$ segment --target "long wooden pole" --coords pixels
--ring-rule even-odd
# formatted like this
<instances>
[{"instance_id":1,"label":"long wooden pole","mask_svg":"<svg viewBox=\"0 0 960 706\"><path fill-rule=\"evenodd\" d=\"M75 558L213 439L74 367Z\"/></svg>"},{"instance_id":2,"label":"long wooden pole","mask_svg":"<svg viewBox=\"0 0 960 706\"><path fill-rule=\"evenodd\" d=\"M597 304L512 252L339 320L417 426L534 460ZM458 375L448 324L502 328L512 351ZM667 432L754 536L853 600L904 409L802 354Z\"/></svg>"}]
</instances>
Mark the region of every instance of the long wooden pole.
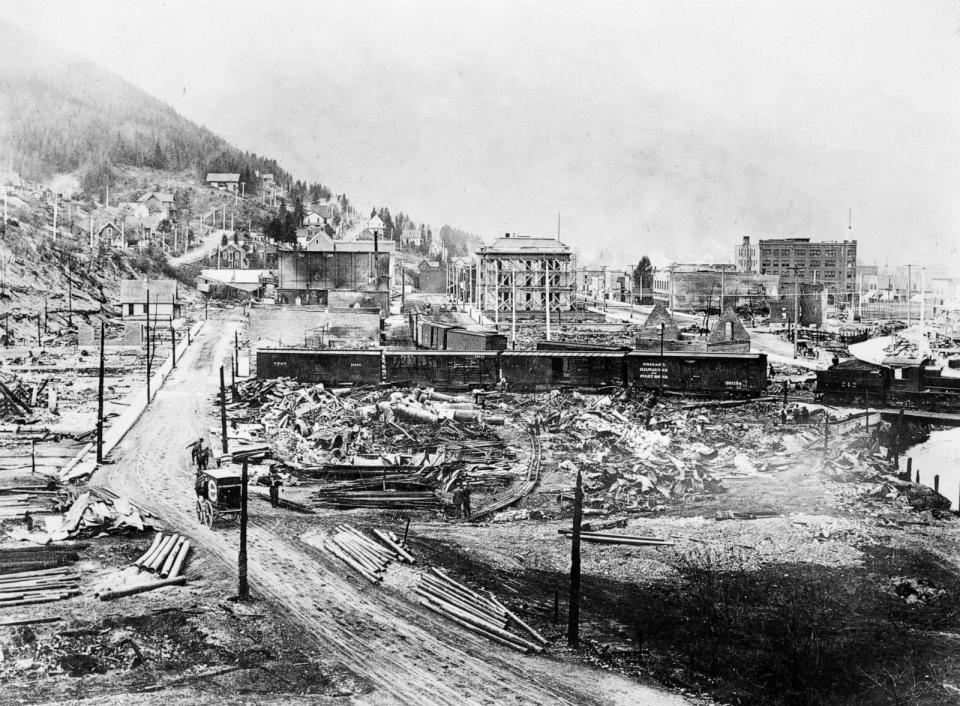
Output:
<instances>
[{"instance_id":1,"label":"long wooden pole","mask_svg":"<svg viewBox=\"0 0 960 706\"><path fill-rule=\"evenodd\" d=\"M224 370L224 366L220 365L220 396L221 418L222 447L222 451L225 455L228 451L227 428L225 403L225 391Z\"/></svg>"},{"instance_id":2,"label":"long wooden pole","mask_svg":"<svg viewBox=\"0 0 960 706\"><path fill-rule=\"evenodd\" d=\"M150 328L150 305L149 288L146 291L146 378L147 404L149 404L151 399L151 354L150 345L151 341Z\"/></svg>"},{"instance_id":3,"label":"long wooden pole","mask_svg":"<svg viewBox=\"0 0 960 706\"><path fill-rule=\"evenodd\" d=\"M98 399L97 434L97 464L103 464L103 431L104 409L104 365L105 355L104 351L105 343L105 324L101 320L101 325L100 336L101 340L100 345L99 370Z\"/></svg>"},{"instance_id":4,"label":"long wooden pole","mask_svg":"<svg viewBox=\"0 0 960 706\"><path fill-rule=\"evenodd\" d=\"M243 600L249 599L249 590L247 573L247 505L248 462L245 458L242 462L241 483L240 541L238 560L238 599Z\"/></svg>"},{"instance_id":5,"label":"long wooden pole","mask_svg":"<svg viewBox=\"0 0 960 706\"><path fill-rule=\"evenodd\" d=\"M568 642L570 646L576 646L579 641L579 614L581 566L580 557L580 534L582 519L582 505L583 497L581 473L578 469L575 493L571 553L571 561L568 616Z\"/></svg>"}]
</instances>

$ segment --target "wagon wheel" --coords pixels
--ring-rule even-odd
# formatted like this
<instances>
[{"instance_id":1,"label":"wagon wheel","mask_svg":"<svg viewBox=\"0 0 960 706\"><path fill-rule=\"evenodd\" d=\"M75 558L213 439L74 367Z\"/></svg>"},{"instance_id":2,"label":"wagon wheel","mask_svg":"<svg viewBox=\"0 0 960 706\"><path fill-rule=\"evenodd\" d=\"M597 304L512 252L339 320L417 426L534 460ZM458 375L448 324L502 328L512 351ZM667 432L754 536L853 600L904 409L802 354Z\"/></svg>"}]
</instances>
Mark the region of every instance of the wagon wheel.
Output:
<instances>
[{"instance_id":1,"label":"wagon wheel","mask_svg":"<svg viewBox=\"0 0 960 706\"><path fill-rule=\"evenodd\" d=\"M214 524L215 516L215 512L212 505L208 500L205 504L205 523L211 530Z\"/></svg>"},{"instance_id":2,"label":"wagon wheel","mask_svg":"<svg viewBox=\"0 0 960 706\"><path fill-rule=\"evenodd\" d=\"M204 509L203 500L197 499L195 509L198 521L202 524L204 521Z\"/></svg>"}]
</instances>

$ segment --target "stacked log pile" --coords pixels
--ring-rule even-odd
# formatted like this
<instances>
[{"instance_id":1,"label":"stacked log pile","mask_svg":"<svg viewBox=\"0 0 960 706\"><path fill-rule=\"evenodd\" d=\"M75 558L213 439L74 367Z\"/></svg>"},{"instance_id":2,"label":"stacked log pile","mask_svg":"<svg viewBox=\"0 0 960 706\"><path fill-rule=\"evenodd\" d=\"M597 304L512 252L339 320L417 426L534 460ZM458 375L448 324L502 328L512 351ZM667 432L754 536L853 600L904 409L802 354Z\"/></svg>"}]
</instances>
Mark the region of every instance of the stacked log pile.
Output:
<instances>
[{"instance_id":1,"label":"stacked log pile","mask_svg":"<svg viewBox=\"0 0 960 706\"><path fill-rule=\"evenodd\" d=\"M156 534L149 549L132 564L138 574L144 572L155 575L156 580L104 590L99 593L100 600L105 601L145 592L166 586L183 585L187 581L183 571L191 546L190 541L183 535L173 533L167 534L161 532Z\"/></svg>"},{"instance_id":2,"label":"stacked log pile","mask_svg":"<svg viewBox=\"0 0 960 706\"><path fill-rule=\"evenodd\" d=\"M430 571L422 575L420 584L416 590L421 605L470 631L523 653L533 652L540 653L548 641L518 617L492 595L485 597L451 578L441 570L431 567ZM506 628L511 624L526 633L531 640L509 632Z\"/></svg>"},{"instance_id":3,"label":"stacked log pile","mask_svg":"<svg viewBox=\"0 0 960 706\"><path fill-rule=\"evenodd\" d=\"M395 534L376 529L372 530L380 542L372 539L352 526L344 524L337 527L324 543L324 547L329 553L338 558L374 584L382 581L384 572L392 561L414 562L414 558Z\"/></svg>"}]
</instances>

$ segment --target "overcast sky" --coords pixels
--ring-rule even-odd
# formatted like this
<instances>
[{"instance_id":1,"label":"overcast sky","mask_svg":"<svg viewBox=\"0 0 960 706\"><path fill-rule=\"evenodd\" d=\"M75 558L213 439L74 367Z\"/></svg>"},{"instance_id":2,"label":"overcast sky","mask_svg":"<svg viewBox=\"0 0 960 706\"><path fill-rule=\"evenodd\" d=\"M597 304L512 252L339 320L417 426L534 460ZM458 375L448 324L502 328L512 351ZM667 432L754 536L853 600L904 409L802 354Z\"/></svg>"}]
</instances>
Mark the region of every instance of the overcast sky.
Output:
<instances>
[{"instance_id":1,"label":"overcast sky","mask_svg":"<svg viewBox=\"0 0 960 706\"><path fill-rule=\"evenodd\" d=\"M553 235L561 212L561 237L580 250L583 260L634 261L647 252L659 260L728 260L741 236L857 238L865 262L960 263L960 9L951 2L690 2L426 1L396 2L142 2L3 0L0 16L68 46L174 106L242 148L273 156L297 175L345 192L360 209L385 205L437 226L449 222L489 239L506 231Z\"/></svg>"}]
</instances>

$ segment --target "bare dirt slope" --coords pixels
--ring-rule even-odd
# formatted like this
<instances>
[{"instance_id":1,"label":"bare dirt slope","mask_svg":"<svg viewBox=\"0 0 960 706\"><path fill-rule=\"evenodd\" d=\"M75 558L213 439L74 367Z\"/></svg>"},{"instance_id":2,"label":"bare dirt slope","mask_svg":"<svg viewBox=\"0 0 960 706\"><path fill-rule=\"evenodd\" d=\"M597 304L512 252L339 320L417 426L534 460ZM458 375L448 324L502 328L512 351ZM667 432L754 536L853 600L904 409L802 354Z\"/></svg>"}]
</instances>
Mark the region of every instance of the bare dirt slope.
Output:
<instances>
[{"instance_id":1,"label":"bare dirt slope","mask_svg":"<svg viewBox=\"0 0 960 706\"><path fill-rule=\"evenodd\" d=\"M277 522L260 516L254 503L248 551L251 590L283 610L317 640L317 648L325 651L374 685L363 701L380 704L584 704L607 703L680 704L683 699L615 676L545 658L523 656L459 631L434 617L404 597L361 582L335 561L278 531ZM108 466L92 480L147 506L178 531L188 534L199 548L198 556L218 562L217 571L236 563L239 533L229 524L211 531L197 522L194 513L193 472L188 467L185 447L212 423L209 404L218 384L217 368L229 353L234 331L240 323L239 314L226 314L222 319L210 322L143 417L113 454L114 465Z\"/></svg>"}]
</instances>

